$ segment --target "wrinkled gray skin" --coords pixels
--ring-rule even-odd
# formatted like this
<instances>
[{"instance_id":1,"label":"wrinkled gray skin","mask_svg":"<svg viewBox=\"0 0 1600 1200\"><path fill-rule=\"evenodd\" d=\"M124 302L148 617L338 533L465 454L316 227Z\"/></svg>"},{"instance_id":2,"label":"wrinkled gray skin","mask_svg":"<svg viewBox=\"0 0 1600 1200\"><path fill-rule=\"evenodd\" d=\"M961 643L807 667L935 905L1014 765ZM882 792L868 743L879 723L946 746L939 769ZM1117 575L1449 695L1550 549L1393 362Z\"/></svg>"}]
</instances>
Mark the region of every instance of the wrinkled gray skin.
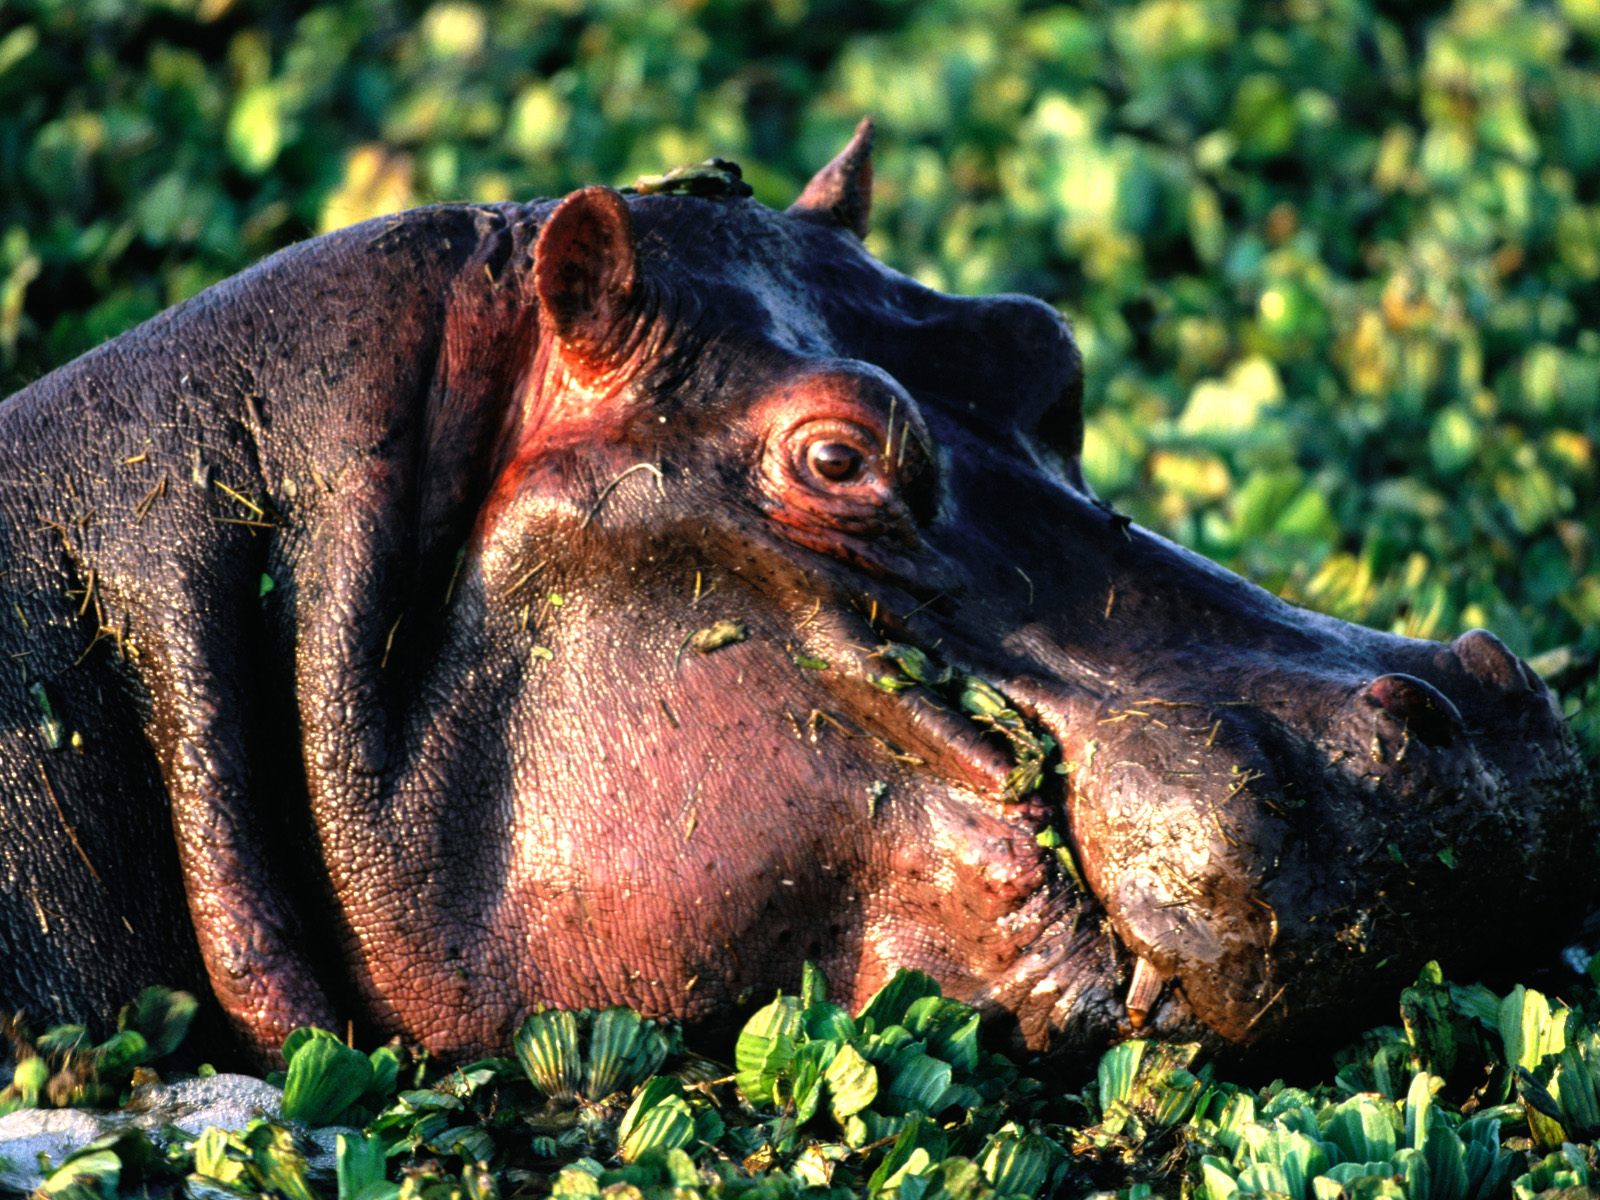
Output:
<instances>
[{"instance_id":1,"label":"wrinkled gray skin","mask_svg":"<svg viewBox=\"0 0 1600 1200\"><path fill-rule=\"evenodd\" d=\"M1571 742L1542 683L1486 632L1435 645L1377 633L1297 609L1107 511L1078 474L1080 358L1058 315L1032 298L941 296L880 265L863 250L870 167L866 129L784 215L739 197L632 197L590 188L560 203L422 209L294 246L41 380L0 406L0 787L0 1002L46 1019L102 1017L142 984L187 984L211 993L245 1046L264 1056L298 1022L406 1037L447 1056L498 1050L530 1006L622 1003L699 1022L725 1022L818 959L851 1002L903 965L925 969L1040 1049L1087 1052L1135 1027L1241 1045L1343 1022L1430 956L1459 972L1527 951L1585 885L1593 806ZM1000 690L1031 729L1060 743L1036 793L1007 791L1012 751L936 690L880 691L885 642L916 645ZM695 631L736 617L750 636L707 655L683 647ZM1065 835L1087 891L1037 839L1048 828Z\"/></svg>"}]
</instances>

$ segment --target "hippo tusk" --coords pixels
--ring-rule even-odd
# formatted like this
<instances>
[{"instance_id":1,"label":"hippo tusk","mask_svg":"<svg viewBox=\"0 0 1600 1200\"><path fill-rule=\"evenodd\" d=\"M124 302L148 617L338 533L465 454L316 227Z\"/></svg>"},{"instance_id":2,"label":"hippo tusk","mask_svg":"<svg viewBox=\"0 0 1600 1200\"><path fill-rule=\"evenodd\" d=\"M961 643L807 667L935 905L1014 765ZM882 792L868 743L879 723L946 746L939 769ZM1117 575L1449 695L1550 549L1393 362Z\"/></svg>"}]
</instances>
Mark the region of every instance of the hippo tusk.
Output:
<instances>
[{"instance_id":1,"label":"hippo tusk","mask_svg":"<svg viewBox=\"0 0 1600 1200\"><path fill-rule=\"evenodd\" d=\"M1165 974L1147 958L1139 957L1136 961L1125 1003L1130 1023L1135 1030L1141 1028L1155 1005L1166 980Z\"/></svg>"}]
</instances>

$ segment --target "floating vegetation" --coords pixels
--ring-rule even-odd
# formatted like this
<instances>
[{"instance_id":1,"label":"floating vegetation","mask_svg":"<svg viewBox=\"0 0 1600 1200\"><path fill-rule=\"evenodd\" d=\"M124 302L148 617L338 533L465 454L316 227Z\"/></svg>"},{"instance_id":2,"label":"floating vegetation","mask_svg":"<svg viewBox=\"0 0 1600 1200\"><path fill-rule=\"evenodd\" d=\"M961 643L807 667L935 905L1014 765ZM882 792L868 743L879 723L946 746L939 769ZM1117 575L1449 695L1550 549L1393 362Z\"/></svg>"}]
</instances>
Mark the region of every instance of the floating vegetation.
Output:
<instances>
[{"instance_id":1,"label":"floating vegetation","mask_svg":"<svg viewBox=\"0 0 1600 1200\"><path fill-rule=\"evenodd\" d=\"M665 1029L627 1009L616 1007L598 1012L547 1010L528 1016L513 1039L516 1056L528 1078L540 1093L557 1101L570 1101L581 1097L597 1103L619 1091L629 1090L653 1074L678 1045L676 1031Z\"/></svg>"},{"instance_id":2,"label":"floating vegetation","mask_svg":"<svg viewBox=\"0 0 1600 1200\"><path fill-rule=\"evenodd\" d=\"M135 1071L173 1052L185 1038L198 1006L192 994L156 987L145 989L117 1015L117 1032L102 1042L92 1043L87 1029L78 1025L57 1025L34 1039L18 1015L0 1022L0 1035L9 1046L10 1057L17 1063L10 1085L0 1090L0 1114L27 1107L115 1106L131 1085Z\"/></svg>"},{"instance_id":3,"label":"floating vegetation","mask_svg":"<svg viewBox=\"0 0 1600 1200\"><path fill-rule=\"evenodd\" d=\"M1400 998L1401 1026L1375 1029L1337 1057L1332 1083L1246 1088L1219 1079L1194 1045L1129 1040L1105 1052L1092 1076L1043 1076L984 1045L976 1009L946 997L928 975L901 970L854 1015L830 999L823 974L808 963L798 995L780 993L750 1017L736 1042L731 1072L685 1051L676 1029L624 1009L536 1012L515 1035L514 1056L445 1067L423 1061L412 1070L393 1046L366 1056L322 1030L298 1030L287 1039L282 1113L195 1135L116 1128L48 1170L41 1195L107 1200L120 1196L268 1196L288 1200L464 1200L535 1195L652 1200L815 1196L841 1200L1023 1200L1094 1193L1130 1200L1159 1196L1220 1200L1257 1196L1306 1200L1522 1200L1600 1184L1593 1140L1600 1132L1600 992L1586 984L1572 1007L1520 986L1506 995L1448 983L1432 963ZM152 988L124 1010L114 1038L92 1046L84 1029L64 1025L35 1040L10 1023L16 1072L0 1103L7 1107L127 1103L132 1072L175 1050L195 1010L192 997ZM329 1173L306 1126L343 1124ZM68 1062L76 1064L69 1085L56 1083Z\"/></svg>"},{"instance_id":4,"label":"floating vegetation","mask_svg":"<svg viewBox=\"0 0 1600 1200\"><path fill-rule=\"evenodd\" d=\"M353 1049L325 1030L305 1028L294 1031L285 1041L282 1051L288 1068L283 1085L283 1114L286 1119L301 1121L311 1125L346 1124L367 1120L392 1092L402 1063L398 1052L386 1046L367 1056Z\"/></svg>"}]
</instances>

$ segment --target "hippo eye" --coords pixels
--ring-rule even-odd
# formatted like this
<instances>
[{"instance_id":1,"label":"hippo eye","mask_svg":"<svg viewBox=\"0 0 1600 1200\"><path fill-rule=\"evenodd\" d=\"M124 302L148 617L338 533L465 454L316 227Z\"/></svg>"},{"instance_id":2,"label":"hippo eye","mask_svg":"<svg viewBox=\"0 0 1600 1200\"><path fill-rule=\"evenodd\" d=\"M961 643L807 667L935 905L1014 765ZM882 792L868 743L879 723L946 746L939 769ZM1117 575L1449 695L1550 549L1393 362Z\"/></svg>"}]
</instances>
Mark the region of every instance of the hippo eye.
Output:
<instances>
[{"instance_id":1,"label":"hippo eye","mask_svg":"<svg viewBox=\"0 0 1600 1200\"><path fill-rule=\"evenodd\" d=\"M849 483L860 477L864 466L864 458L859 450L848 444L836 441L814 442L808 450L808 459L811 469L820 477L835 483Z\"/></svg>"}]
</instances>

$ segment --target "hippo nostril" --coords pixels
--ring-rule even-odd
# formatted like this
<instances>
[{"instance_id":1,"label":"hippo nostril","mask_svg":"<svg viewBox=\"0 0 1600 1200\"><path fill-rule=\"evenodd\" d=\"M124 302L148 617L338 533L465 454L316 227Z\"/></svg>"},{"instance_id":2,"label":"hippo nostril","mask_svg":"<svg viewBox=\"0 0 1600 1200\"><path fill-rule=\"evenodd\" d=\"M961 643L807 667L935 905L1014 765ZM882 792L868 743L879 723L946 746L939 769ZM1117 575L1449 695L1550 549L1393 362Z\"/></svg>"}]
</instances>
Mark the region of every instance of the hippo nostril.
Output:
<instances>
[{"instance_id":1,"label":"hippo nostril","mask_svg":"<svg viewBox=\"0 0 1600 1200\"><path fill-rule=\"evenodd\" d=\"M1410 733L1426 744L1434 746L1445 746L1453 743L1464 733L1465 727L1459 711L1441 692L1422 680L1406 674L1392 673L1375 678L1363 689L1362 696L1371 704L1383 710L1401 722Z\"/></svg>"},{"instance_id":2,"label":"hippo nostril","mask_svg":"<svg viewBox=\"0 0 1600 1200\"><path fill-rule=\"evenodd\" d=\"M1474 629L1460 635L1450 646L1458 660L1469 674L1484 683L1512 693L1536 690L1525 666L1497 637L1483 629Z\"/></svg>"}]
</instances>

